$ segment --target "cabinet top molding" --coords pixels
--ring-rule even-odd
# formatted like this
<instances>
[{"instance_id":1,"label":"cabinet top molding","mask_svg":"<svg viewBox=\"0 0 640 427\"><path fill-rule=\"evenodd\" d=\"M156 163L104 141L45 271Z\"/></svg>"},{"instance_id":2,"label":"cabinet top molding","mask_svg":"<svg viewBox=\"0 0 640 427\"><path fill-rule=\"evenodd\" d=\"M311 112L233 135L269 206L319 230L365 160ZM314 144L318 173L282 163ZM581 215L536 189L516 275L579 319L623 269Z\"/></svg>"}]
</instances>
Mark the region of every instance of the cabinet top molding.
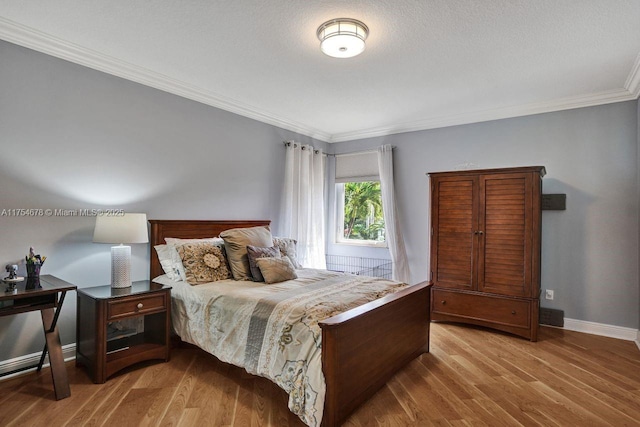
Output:
<instances>
[{"instance_id":1,"label":"cabinet top molding","mask_svg":"<svg viewBox=\"0 0 640 427\"><path fill-rule=\"evenodd\" d=\"M430 176L435 175L441 176L445 176L449 174L458 176L463 175L492 174L503 173L511 173L536 172L540 174L540 177L544 177L546 170L544 166L524 166L522 167L499 168L491 169L480 169L460 170L450 171L432 172L428 172L426 175Z\"/></svg>"}]
</instances>

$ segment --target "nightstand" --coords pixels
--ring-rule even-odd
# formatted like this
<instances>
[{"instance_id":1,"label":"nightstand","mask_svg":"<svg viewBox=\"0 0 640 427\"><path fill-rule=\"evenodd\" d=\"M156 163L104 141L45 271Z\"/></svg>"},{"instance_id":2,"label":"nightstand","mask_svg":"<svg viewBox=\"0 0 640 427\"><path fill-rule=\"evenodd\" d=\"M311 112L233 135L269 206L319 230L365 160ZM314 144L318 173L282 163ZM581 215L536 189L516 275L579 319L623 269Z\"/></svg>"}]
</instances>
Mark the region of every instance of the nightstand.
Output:
<instances>
[{"instance_id":1,"label":"nightstand","mask_svg":"<svg viewBox=\"0 0 640 427\"><path fill-rule=\"evenodd\" d=\"M104 383L108 377L124 368L142 361L158 359L168 361L170 354L170 287L144 280L134 282L130 288L113 288L105 286L77 289L77 332L76 365L86 366L94 383Z\"/></svg>"}]
</instances>

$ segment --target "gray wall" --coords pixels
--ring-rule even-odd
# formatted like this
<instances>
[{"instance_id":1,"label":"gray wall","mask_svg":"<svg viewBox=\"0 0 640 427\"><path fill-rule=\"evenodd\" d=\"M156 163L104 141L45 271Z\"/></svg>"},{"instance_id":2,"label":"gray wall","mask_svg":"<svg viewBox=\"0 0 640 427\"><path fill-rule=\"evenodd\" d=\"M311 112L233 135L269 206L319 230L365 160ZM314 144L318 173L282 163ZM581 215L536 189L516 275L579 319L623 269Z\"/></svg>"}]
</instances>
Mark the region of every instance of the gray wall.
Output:
<instances>
[{"instance_id":1,"label":"gray wall","mask_svg":"<svg viewBox=\"0 0 640 427\"><path fill-rule=\"evenodd\" d=\"M0 163L0 209L35 208L47 209L122 208L129 212L143 212L154 219L272 219L277 230L284 161L283 140L294 139L326 150L326 144L303 136L7 43L0 41L0 145L3 157ZM82 287L104 285L110 282L110 245L91 244L95 217L12 217L0 215L0 266L23 259L31 245L48 258L42 270ZM40 351L43 341L39 313L0 317L0 361ZM60 323L63 344L75 343L75 292L67 297ZM132 245L132 279L137 280L148 278L148 245Z\"/></svg>"},{"instance_id":2,"label":"gray wall","mask_svg":"<svg viewBox=\"0 0 640 427\"><path fill-rule=\"evenodd\" d=\"M386 143L394 145L394 165L399 207L414 282L427 280L429 259L429 182L426 172L450 170L471 162L475 168L490 168L535 165L546 165L547 175L543 180L543 192L548 193L567 193L567 211L543 211L542 254L542 288L555 290L555 301L542 300L541 306L564 310L567 318L633 328L639 325L638 222L638 101L622 103L453 127L348 142L330 146L335 153L372 149Z\"/></svg>"},{"instance_id":3,"label":"gray wall","mask_svg":"<svg viewBox=\"0 0 640 427\"><path fill-rule=\"evenodd\" d=\"M543 287L556 290L556 300L542 305L564 309L568 318L635 328L640 325L638 197L638 104L631 102L328 145L312 139L0 41L0 144L4 158L0 165L0 210L20 208L122 208L129 212L146 212L149 218L273 219L277 225L284 157L280 141L294 139L334 153L376 148L385 142L394 145L399 206L414 282L426 280L428 268L428 171L448 170L467 162L482 168L545 164L544 192L567 194L567 211L543 213ZM94 217L15 217L1 216L0 221L0 265L20 260L31 246L49 257L43 270L83 287L109 284L110 278L109 245L91 244ZM0 318L0 361L39 351L43 342L39 315L32 313ZM63 345L75 342L75 295L69 295L60 323ZM147 278L149 251L145 245L133 245L133 279ZM380 250L363 256L385 256Z\"/></svg>"}]
</instances>

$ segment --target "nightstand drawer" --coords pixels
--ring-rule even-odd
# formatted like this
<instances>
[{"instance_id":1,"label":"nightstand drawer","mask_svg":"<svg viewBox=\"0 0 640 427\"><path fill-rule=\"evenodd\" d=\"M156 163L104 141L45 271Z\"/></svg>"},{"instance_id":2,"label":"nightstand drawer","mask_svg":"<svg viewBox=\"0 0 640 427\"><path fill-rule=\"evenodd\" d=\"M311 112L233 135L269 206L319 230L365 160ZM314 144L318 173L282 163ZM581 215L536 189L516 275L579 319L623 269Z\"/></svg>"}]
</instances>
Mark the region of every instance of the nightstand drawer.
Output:
<instances>
[{"instance_id":1,"label":"nightstand drawer","mask_svg":"<svg viewBox=\"0 0 640 427\"><path fill-rule=\"evenodd\" d=\"M166 293L161 293L163 294L137 298L127 298L122 301L109 301L107 311L107 320L110 321L121 318L138 315L147 314L159 311L164 311L167 306L167 302Z\"/></svg>"}]
</instances>

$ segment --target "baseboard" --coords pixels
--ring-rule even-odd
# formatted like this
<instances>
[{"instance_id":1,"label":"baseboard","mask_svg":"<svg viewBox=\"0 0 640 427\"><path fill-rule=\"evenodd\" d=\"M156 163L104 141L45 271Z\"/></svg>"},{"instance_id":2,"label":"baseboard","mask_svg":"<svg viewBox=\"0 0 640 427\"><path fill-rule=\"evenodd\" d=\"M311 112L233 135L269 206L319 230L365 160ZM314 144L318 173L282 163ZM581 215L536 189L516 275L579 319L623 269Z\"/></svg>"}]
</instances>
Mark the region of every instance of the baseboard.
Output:
<instances>
[{"instance_id":1,"label":"baseboard","mask_svg":"<svg viewBox=\"0 0 640 427\"><path fill-rule=\"evenodd\" d=\"M0 361L0 375L9 372L19 369L38 364L41 356L41 352L38 352L3 361ZM63 357L65 361L74 360L76 353L76 343L66 345L62 346ZM0 378L0 380L3 380L17 376L27 372L35 371L35 367L9 375ZM49 361L47 356L43 365L43 367L49 366Z\"/></svg>"},{"instance_id":2,"label":"baseboard","mask_svg":"<svg viewBox=\"0 0 640 427\"><path fill-rule=\"evenodd\" d=\"M634 341L640 349L640 331L636 329L592 322L566 318L564 320L564 329L580 332L603 336L625 340Z\"/></svg>"},{"instance_id":3,"label":"baseboard","mask_svg":"<svg viewBox=\"0 0 640 427\"><path fill-rule=\"evenodd\" d=\"M634 341L640 351L640 330L635 329L573 319L564 318L564 329L630 341ZM41 352L38 352L8 360L0 361L0 375L18 369L37 364L41 356ZM63 356L65 361L74 360L76 353L76 343L66 345L62 346ZM8 379L24 373L34 371L36 367L1 377L0 381ZM49 366L48 356L43 367Z\"/></svg>"}]
</instances>

